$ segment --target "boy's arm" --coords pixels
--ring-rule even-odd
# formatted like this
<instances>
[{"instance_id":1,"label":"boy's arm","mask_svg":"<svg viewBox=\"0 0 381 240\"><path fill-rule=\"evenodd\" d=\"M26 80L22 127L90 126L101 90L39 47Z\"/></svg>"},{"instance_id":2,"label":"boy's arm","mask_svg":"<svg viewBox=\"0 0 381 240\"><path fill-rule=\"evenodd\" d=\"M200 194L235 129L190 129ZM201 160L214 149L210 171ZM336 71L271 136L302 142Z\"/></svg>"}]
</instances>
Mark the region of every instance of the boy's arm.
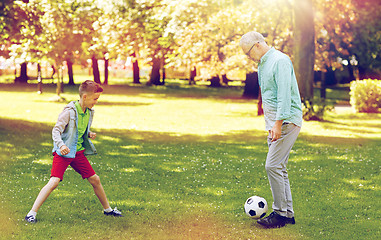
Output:
<instances>
[{"instance_id":1,"label":"boy's arm","mask_svg":"<svg viewBox=\"0 0 381 240\"><path fill-rule=\"evenodd\" d=\"M62 139L61 135L65 129L69 122L70 118L70 113L68 109L64 109L63 112L61 112L58 118L57 122L53 128L52 132L52 136L53 140L58 147L59 148L60 148L65 145Z\"/></svg>"}]
</instances>

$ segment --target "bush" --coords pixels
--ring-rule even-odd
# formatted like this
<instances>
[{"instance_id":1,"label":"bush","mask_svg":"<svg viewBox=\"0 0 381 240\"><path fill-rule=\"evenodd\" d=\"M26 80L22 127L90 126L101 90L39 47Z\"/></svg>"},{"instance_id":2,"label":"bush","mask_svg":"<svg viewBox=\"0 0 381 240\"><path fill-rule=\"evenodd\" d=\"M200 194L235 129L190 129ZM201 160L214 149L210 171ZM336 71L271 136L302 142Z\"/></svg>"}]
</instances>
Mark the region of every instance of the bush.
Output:
<instances>
[{"instance_id":1,"label":"bush","mask_svg":"<svg viewBox=\"0 0 381 240\"><path fill-rule=\"evenodd\" d=\"M323 121L324 119L324 114L327 110L328 111L332 110L332 106L327 106L326 103L325 99L322 99L312 102L308 100L304 100L302 101L303 107L303 119L307 121Z\"/></svg>"},{"instance_id":2,"label":"bush","mask_svg":"<svg viewBox=\"0 0 381 240\"><path fill-rule=\"evenodd\" d=\"M354 107L357 112L376 113L381 110L381 80L377 80L365 79L367 80L356 81L352 81L350 85L350 104Z\"/></svg>"}]
</instances>

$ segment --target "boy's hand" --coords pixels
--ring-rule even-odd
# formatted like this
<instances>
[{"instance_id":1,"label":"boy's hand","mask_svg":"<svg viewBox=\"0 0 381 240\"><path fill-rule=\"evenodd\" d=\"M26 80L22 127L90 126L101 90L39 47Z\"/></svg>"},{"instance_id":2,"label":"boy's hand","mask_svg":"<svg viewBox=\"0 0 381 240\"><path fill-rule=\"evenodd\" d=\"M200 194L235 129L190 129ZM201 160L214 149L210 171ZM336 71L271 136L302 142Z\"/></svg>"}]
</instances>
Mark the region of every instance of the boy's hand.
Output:
<instances>
[{"instance_id":1,"label":"boy's hand","mask_svg":"<svg viewBox=\"0 0 381 240\"><path fill-rule=\"evenodd\" d=\"M89 132L89 137L94 140L96 137L96 133L92 132Z\"/></svg>"},{"instance_id":2,"label":"boy's hand","mask_svg":"<svg viewBox=\"0 0 381 240\"><path fill-rule=\"evenodd\" d=\"M63 147L62 145L60 149L61 155L68 155L66 154L70 153L70 149L65 145L63 145Z\"/></svg>"}]
</instances>

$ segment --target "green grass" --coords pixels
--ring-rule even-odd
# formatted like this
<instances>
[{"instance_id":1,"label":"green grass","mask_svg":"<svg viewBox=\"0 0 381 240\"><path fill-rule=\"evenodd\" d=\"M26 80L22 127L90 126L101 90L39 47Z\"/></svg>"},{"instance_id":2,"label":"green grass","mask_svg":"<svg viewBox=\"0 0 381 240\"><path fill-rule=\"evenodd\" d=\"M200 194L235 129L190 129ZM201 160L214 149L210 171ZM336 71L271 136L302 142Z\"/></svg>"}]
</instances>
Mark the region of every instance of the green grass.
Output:
<instances>
[{"instance_id":1,"label":"green grass","mask_svg":"<svg viewBox=\"0 0 381 240\"><path fill-rule=\"evenodd\" d=\"M112 206L122 210L126 217L119 219L104 217L101 206L93 193L91 186L70 168L65 174L64 180L43 205L37 215L39 223L29 226L22 219L30 209L39 191L48 181L51 165L51 130L65 103L49 102L54 95L54 86L45 86L43 95L36 94L36 86L0 85L0 167L1 194L0 223L1 239L277 239L376 239L380 237L381 194L380 159L381 129L380 114L355 114L350 109L329 112L324 122L305 122L300 135L293 149L288 166L294 200L297 224L278 229L263 229L243 213L243 203L250 195L259 195L267 199L271 206L272 198L264 166L264 162L267 151L263 117L256 116L256 101L239 99L242 90L238 88L213 89L201 86L190 87L176 83L167 86L156 87L134 86L108 86L97 105L93 131L98 133L95 144L100 155L88 157L100 178ZM62 96L67 100L77 100L77 87L66 87Z\"/></svg>"}]
</instances>

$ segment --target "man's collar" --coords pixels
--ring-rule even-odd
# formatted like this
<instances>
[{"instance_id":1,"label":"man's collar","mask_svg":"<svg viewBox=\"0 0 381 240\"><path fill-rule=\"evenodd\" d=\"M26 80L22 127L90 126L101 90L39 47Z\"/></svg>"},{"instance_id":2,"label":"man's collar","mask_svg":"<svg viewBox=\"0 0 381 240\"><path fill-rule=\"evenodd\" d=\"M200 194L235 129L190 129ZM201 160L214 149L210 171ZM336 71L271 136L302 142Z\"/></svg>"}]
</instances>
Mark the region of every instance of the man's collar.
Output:
<instances>
[{"instance_id":1,"label":"man's collar","mask_svg":"<svg viewBox=\"0 0 381 240\"><path fill-rule=\"evenodd\" d=\"M261 63L265 62L268 58L275 50L275 49L276 48L272 47L261 57L260 62Z\"/></svg>"}]
</instances>

